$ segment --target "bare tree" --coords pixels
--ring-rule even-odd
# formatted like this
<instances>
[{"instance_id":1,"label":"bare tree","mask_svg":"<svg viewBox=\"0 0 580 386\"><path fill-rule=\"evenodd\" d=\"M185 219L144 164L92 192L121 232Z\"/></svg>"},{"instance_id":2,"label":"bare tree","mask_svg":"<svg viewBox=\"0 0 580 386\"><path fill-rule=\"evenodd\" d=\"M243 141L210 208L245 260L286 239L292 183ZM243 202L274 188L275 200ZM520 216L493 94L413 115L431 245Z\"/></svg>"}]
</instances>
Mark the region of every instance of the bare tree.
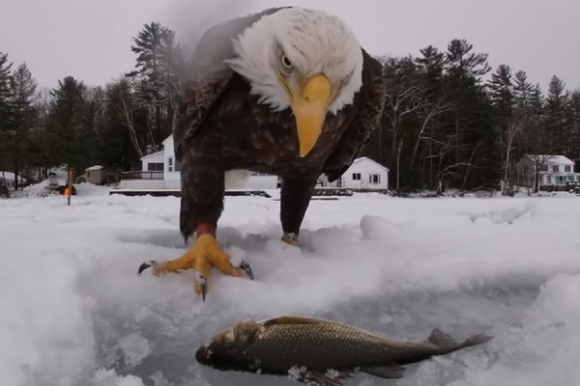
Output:
<instances>
[{"instance_id":1,"label":"bare tree","mask_svg":"<svg viewBox=\"0 0 580 386\"><path fill-rule=\"evenodd\" d=\"M467 163L461 162L458 163L458 166L465 166L466 168L465 172L461 189L463 191L465 191L465 186L466 186L469 173L472 168L479 168L473 164L473 160L478 149L483 145L483 141L481 139L476 145L472 151L468 162Z\"/></svg>"},{"instance_id":2,"label":"bare tree","mask_svg":"<svg viewBox=\"0 0 580 386\"><path fill-rule=\"evenodd\" d=\"M385 109L383 115L383 122L390 132L390 155L394 156L396 167L396 176L395 189L399 191L400 185L400 172L401 156L406 134L402 129L404 119L424 106L425 85L415 76L413 72L416 67L411 58L390 58L380 57L379 59L383 64L385 81L387 85L386 90L386 96ZM382 130L380 130L379 150L381 161L385 162L385 143Z\"/></svg>"},{"instance_id":3,"label":"bare tree","mask_svg":"<svg viewBox=\"0 0 580 386\"><path fill-rule=\"evenodd\" d=\"M436 176L434 189L440 190L440 188L444 183L445 179L450 176L457 177L458 175L455 171L456 168L462 165L455 164L444 166L444 162L448 154L454 154L456 145L457 142L455 133L451 135L447 135L443 141L435 139L433 135L429 139L430 142L438 147L438 152L430 151L431 154L424 158L431 160L436 159L438 163L437 166Z\"/></svg>"},{"instance_id":4,"label":"bare tree","mask_svg":"<svg viewBox=\"0 0 580 386\"><path fill-rule=\"evenodd\" d=\"M509 176L512 153L519 138L524 132L532 118L531 111L528 109L516 109L507 120L507 124L501 139L501 144L504 151L504 192L508 190L508 180Z\"/></svg>"},{"instance_id":5,"label":"bare tree","mask_svg":"<svg viewBox=\"0 0 580 386\"><path fill-rule=\"evenodd\" d=\"M415 162L417 157L417 153L420 143L423 142L432 143L432 136L426 136L425 131L434 118L439 115L449 111L452 111L454 107L453 103L444 101L442 97L433 104L433 105L425 102L420 104L418 108L420 111L419 115L422 122L419 128L413 149L411 160L411 167L415 166Z\"/></svg>"},{"instance_id":6,"label":"bare tree","mask_svg":"<svg viewBox=\"0 0 580 386\"><path fill-rule=\"evenodd\" d=\"M135 112L146 106L141 103L137 102L134 96L132 84L128 79L123 79L117 84L118 88L114 96L114 100L112 102L120 116L122 124L127 128L131 142L139 158L143 157L144 153L140 145L139 139L135 125ZM148 134L152 137L152 132ZM113 97L110 93L109 98Z\"/></svg>"},{"instance_id":7,"label":"bare tree","mask_svg":"<svg viewBox=\"0 0 580 386\"><path fill-rule=\"evenodd\" d=\"M554 157L548 154L535 154L531 156L534 166L534 192L539 192L540 180L539 175L544 166L547 166L548 162Z\"/></svg>"},{"instance_id":8,"label":"bare tree","mask_svg":"<svg viewBox=\"0 0 580 386\"><path fill-rule=\"evenodd\" d=\"M544 166L546 166L552 157L551 153L553 149L550 146L548 141L549 133L544 128L540 119L536 116L532 116L527 122L525 129L524 136L526 146L529 152L528 156L532 162L534 175L533 186L533 192L539 192L539 175Z\"/></svg>"}]
</instances>

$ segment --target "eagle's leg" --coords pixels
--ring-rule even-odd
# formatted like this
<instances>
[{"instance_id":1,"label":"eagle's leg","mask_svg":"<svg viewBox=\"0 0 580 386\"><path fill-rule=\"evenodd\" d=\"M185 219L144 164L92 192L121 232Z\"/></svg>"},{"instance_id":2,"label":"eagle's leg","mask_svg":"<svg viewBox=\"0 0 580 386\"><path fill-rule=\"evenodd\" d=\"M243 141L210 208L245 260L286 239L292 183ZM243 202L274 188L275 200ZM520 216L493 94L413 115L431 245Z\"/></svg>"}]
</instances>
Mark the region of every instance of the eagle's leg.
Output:
<instances>
[{"instance_id":1,"label":"eagle's leg","mask_svg":"<svg viewBox=\"0 0 580 386\"><path fill-rule=\"evenodd\" d=\"M299 230L310 202L319 175L314 173L311 175L303 175L293 178L283 178L281 188L281 207L280 216L283 232L282 240L288 244L298 247L298 242Z\"/></svg>"},{"instance_id":2,"label":"eagle's leg","mask_svg":"<svg viewBox=\"0 0 580 386\"><path fill-rule=\"evenodd\" d=\"M195 271L194 289L205 300L208 279L211 266L218 268L224 274L235 276L240 276L240 270L244 271L253 279L252 271L249 265L243 261L237 266L230 262L230 256L223 252L216 239L216 233L217 223L223 209L224 183L224 174L215 170L203 170L198 167L189 173L182 173L182 190L180 224L181 231L186 239L195 234L196 239L190 249L179 258L161 263L151 262L143 264L139 269L139 273L150 266L153 266L153 275L158 276L168 273L178 273L184 270L191 269Z\"/></svg>"}]
</instances>

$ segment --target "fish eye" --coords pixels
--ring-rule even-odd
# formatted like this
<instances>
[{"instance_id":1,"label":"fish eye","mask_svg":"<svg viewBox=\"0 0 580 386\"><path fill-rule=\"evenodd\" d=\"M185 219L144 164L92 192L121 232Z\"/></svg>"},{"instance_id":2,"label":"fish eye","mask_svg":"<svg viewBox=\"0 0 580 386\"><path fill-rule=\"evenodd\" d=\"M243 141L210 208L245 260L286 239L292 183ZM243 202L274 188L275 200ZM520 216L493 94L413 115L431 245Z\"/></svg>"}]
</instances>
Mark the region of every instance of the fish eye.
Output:
<instances>
[{"instance_id":1,"label":"fish eye","mask_svg":"<svg viewBox=\"0 0 580 386\"><path fill-rule=\"evenodd\" d=\"M292 63L285 54L281 54L280 59L280 61L285 70L289 71L293 69L293 65Z\"/></svg>"}]
</instances>

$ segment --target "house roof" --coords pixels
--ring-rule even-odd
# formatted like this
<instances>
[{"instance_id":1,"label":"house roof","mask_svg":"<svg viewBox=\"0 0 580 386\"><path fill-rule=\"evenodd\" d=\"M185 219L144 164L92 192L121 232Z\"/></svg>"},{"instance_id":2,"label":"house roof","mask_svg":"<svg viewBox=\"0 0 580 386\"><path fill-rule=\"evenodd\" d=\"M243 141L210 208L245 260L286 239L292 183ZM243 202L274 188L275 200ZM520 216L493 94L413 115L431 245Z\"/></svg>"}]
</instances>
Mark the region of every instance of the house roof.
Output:
<instances>
[{"instance_id":1,"label":"house roof","mask_svg":"<svg viewBox=\"0 0 580 386\"><path fill-rule=\"evenodd\" d=\"M387 172L390 169L368 157L364 156L358 158L353 161L353 164L365 160L365 161L369 161L386 170Z\"/></svg>"},{"instance_id":2,"label":"house roof","mask_svg":"<svg viewBox=\"0 0 580 386\"><path fill-rule=\"evenodd\" d=\"M104 169L104 167L100 165L95 165L85 169L85 171L93 171L100 170Z\"/></svg>"},{"instance_id":3,"label":"house roof","mask_svg":"<svg viewBox=\"0 0 580 386\"><path fill-rule=\"evenodd\" d=\"M533 161L539 160L540 161L550 165L554 164L565 165L576 165L573 161L566 157L562 155L545 155L537 154L539 155L531 154L527 154L524 156Z\"/></svg>"},{"instance_id":4,"label":"house roof","mask_svg":"<svg viewBox=\"0 0 580 386\"><path fill-rule=\"evenodd\" d=\"M161 155L165 152L162 150L160 151L146 155L142 157L141 156L141 160L143 160L151 158L157 156Z\"/></svg>"}]
</instances>

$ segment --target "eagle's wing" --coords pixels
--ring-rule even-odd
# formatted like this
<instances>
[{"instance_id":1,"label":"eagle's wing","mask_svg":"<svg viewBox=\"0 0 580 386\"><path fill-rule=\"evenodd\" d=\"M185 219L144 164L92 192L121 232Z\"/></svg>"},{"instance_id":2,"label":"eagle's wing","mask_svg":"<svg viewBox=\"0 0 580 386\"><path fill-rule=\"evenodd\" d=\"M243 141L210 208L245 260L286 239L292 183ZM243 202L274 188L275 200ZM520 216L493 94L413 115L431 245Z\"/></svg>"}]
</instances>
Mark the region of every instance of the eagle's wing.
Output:
<instances>
[{"instance_id":1,"label":"eagle's wing","mask_svg":"<svg viewBox=\"0 0 580 386\"><path fill-rule=\"evenodd\" d=\"M181 160L181 145L188 139L194 136L196 132L210 111L212 106L226 88L234 72L224 61L233 58L235 54L233 41L236 37L262 17L287 7L272 8L250 15L229 20L216 25L206 31L198 43L190 65L189 73L184 76L181 83L181 94L177 99L177 104L173 121L173 137L176 159Z\"/></svg>"},{"instance_id":2,"label":"eagle's wing","mask_svg":"<svg viewBox=\"0 0 580 386\"><path fill-rule=\"evenodd\" d=\"M363 147L367 144L375 130L378 126L383 112L386 96L385 84L383 75L382 66L379 62L374 59L363 49L364 64L363 65L363 85L361 89L361 104L360 109L341 138L340 141L325 163L322 171L327 175L329 181L331 182L341 177L344 172L351 166L355 158Z\"/></svg>"}]
</instances>

